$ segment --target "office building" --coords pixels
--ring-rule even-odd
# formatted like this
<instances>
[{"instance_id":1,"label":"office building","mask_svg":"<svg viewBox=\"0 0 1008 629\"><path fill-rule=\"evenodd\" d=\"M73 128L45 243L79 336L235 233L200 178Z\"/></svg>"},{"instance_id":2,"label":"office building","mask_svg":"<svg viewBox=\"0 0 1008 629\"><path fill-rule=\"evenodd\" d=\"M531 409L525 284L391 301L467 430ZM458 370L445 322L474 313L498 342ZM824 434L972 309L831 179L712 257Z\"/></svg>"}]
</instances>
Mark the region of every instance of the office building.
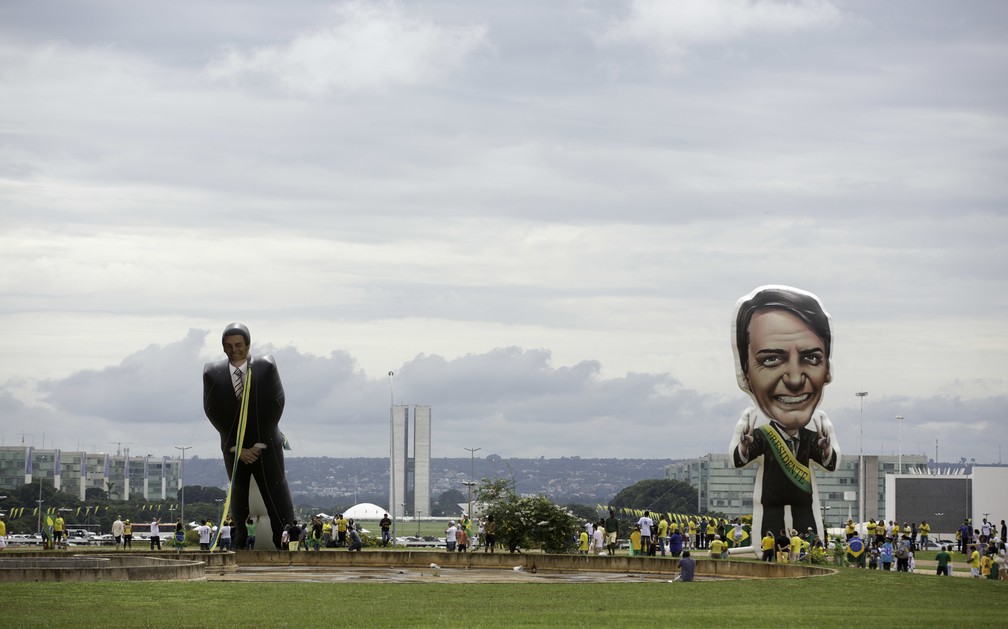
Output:
<instances>
[{"instance_id":1,"label":"office building","mask_svg":"<svg viewBox=\"0 0 1008 629\"><path fill-rule=\"evenodd\" d=\"M419 517L431 515L431 406L414 406L414 454L413 477L414 503L413 515Z\"/></svg>"},{"instance_id":2,"label":"office building","mask_svg":"<svg viewBox=\"0 0 1008 629\"><path fill-rule=\"evenodd\" d=\"M730 518L753 514L753 489L758 468L755 464L742 468L735 468L728 453L711 453L701 458L686 460L665 467L665 478L686 482L699 491L697 509L701 512L721 513ZM858 487L858 456L843 455L836 471L828 472L813 467L826 527L838 527L849 518L858 519L857 491ZM897 474L898 456L873 456L865 455L866 519L894 518L886 512L886 476ZM922 455L902 455L902 474L910 474L912 470L927 469L927 457Z\"/></svg>"},{"instance_id":3,"label":"office building","mask_svg":"<svg viewBox=\"0 0 1008 629\"><path fill-rule=\"evenodd\" d=\"M0 451L0 487L11 488L41 480L82 501L86 499L87 490L93 488L102 490L110 500L144 499L154 501L175 498L181 486L180 471L180 460L164 456L130 456L128 452L121 455L52 449L38 449L31 446L1 446Z\"/></svg>"},{"instance_id":4,"label":"office building","mask_svg":"<svg viewBox=\"0 0 1008 629\"><path fill-rule=\"evenodd\" d=\"M413 457L409 457L409 405L393 405L391 408L389 506L389 512L394 520L408 515L430 515L430 493L431 489L430 472L431 442L431 407L419 405L413 407L414 428L413 433ZM408 491L412 485L413 491L413 502L407 502Z\"/></svg>"}]
</instances>

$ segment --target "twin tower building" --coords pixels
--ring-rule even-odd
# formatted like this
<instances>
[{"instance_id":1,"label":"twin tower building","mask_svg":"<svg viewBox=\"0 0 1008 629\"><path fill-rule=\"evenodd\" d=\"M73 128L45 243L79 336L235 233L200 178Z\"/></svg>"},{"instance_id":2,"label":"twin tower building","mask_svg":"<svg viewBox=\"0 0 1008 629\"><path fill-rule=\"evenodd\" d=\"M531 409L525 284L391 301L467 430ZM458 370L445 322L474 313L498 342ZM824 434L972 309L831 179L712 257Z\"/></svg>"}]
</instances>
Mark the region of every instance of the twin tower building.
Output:
<instances>
[{"instance_id":1,"label":"twin tower building","mask_svg":"<svg viewBox=\"0 0 1008 629\"><path fill-rule=\"evenodd\" d=\"M410 406L397 404L391 407L391 432L389 512L393 519L398 519L408 515L414 517L429 517L431 513L431 406L413 405L412 457L410 454ZM412 483L412 494L408 493Z\"/></svg>"}]
</instances>

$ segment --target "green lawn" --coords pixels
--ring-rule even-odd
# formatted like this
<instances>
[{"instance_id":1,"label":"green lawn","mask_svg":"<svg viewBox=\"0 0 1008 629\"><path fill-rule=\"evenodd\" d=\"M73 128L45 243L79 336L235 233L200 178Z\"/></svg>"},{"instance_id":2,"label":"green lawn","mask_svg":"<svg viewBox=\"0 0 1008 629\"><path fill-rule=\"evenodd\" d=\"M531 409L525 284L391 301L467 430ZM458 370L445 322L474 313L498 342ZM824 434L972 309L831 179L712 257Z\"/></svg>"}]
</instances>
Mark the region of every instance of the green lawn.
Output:
<instances>
[{"instance_id":1,"label":"green lawn","mask_svg":"<svg viewBox=\"0 0 1008 629\"><path fill-rule=\"evenodd\" d=\"M589 627L693 626L698 627L806 627L818 626L897 627L1005 627L1008 610L1008 583L964 578L941 578L923 574L901 574L845 569L836 576L758 581L750 580L685 583L649 582L556 584L340 583L227 583L223 582L4 584L0 596L0 617L4 627L201 627L224 626L273 627Z\"/></svg>"}]
</instances>

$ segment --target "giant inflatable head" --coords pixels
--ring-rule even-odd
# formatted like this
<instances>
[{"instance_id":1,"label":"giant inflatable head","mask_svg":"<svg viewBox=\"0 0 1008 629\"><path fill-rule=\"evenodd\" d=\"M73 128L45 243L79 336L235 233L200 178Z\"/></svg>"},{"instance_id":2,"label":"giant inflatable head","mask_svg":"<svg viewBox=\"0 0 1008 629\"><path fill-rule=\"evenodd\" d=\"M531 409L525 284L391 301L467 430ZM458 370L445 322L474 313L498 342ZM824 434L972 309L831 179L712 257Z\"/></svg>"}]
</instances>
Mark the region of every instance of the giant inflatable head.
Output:
<instances>
[{"instance_id":1,"label":"giant inflatable head","mask_svg":"<svg viewBox=\"0 0 1008 629\"><path fill-rule=\"evenodd\" d=\"M228 336L239 335L243 337L246 345L250 345L250 333L248 329L244 324L235 322L227 325L222 335L222 341L228 337Z\"/></svg>"},{"instance_id":2,"label":"giant inflatable head","mask_svg":"<svg viewBox=\"0 0 1008 629\"><path fill-rule=\"evenodd\" d=\"M807 426L822 398L824 386L832 380L831 361L832 333L831 320L817 297L811 293L787 286L763 286L737 301L732 328L732 338L738 386L749 395L765 415L791 431Z\"/></svg>"}]
</instances>

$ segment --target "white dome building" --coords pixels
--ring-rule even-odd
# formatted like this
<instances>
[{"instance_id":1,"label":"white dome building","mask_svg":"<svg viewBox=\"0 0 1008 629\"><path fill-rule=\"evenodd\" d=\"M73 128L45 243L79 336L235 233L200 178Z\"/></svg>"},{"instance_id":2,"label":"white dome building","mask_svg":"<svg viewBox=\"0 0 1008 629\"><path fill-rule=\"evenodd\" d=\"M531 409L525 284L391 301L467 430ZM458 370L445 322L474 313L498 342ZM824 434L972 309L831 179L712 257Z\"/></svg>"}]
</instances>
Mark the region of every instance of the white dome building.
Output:
<instances>
[{"instance_id":1,"label":"white dome building","mask_svg":"<svg viewBox=\"0 0 1008 629\"><path fill-rule=\"evenodd\" d=\"M356 521L380 521L388 511L383 508L371 503L360 503L350 508L343 513L345 519L353 519Z\"/></svg>"}]
</instances>

